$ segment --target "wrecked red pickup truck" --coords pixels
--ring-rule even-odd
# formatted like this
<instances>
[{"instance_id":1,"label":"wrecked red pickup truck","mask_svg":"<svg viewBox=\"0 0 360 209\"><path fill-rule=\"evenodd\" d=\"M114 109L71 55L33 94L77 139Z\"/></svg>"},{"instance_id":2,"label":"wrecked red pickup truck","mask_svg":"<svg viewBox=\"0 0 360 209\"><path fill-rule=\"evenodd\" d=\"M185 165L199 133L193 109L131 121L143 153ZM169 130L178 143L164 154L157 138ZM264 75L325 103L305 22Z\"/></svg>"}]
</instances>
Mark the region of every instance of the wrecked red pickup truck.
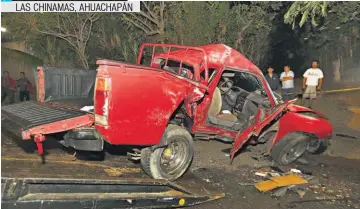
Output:
<instances>
[{"instance_id":1,"label":"wrecked red pickup truck","mask_svg":"<svg viewBox=\"0 0 360 209\"><path fill-rule=\"evenodd\" d=\"M66 146L72 147L78 150L103 151L104 142L114 145L133 145L141 147L132 154L132 159L140 159L144 171L153 178L172 180L179 178L188 168L192 162L194 151L194 139L210 140L215 139L233 144L230 154L231 160L244 145L259 145L261 154L271 156L274 161L280 164L290 164L306 151L314 153L322 151L328 144L327 140L333 133L332 127L322 114L310 109L292 104L296 100L283 102L271 91L261 71L252 63L237 51L225 45L218 44L195 47L144 43L140 49L137 64L130 64L107 60L97 60L97 72L93 71L38 67L37 102L25 102L2 107L3 126L8 126L21 134L23 140L33 139L37 145L39 154L44 153L42 144L46 135L57 133L63 134L59 142ZM152 54L146 66L145 54ZM151 53L145 53L148 48Z\"/></svg>"}]
</instances>

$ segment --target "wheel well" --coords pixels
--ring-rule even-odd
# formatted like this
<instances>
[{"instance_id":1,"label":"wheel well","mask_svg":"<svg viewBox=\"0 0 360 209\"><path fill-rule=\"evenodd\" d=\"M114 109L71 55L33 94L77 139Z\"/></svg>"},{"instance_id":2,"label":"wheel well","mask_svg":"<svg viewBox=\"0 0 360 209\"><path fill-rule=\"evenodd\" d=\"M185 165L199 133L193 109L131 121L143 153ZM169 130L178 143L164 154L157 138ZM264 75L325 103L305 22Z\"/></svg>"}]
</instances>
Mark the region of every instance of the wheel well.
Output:
<instances>
[{"instance_id":1,"label":"wheel well","mask_svg":"<svg viewBox=\"0 0 360 209\"><path fill-rule=\"evenodd\" d=\"M174 111L170 117L169 120L168 124L175 124L184 127L190 134L192 129L193 123L193 119L189 117L186 111L185 107L184 100L183 100Z\"/></svg>"},{"instance_id":2,"label":"wheel well","mask_svg":"<svg viewBox=\"0 0 360 209\"><path fill-rule=\"evenodd\" d=\"M290 132L285 135L282 138L278 139L275 143L274 140L276 139L276 135L270 140L268 140L272 142L270 143L269 144L269 149L272 149L273 146L284 138L291 134L297 133L300 134L305 135L312 139L317 138L318 138L315 134L307 132L303 132L295 131L294 132Z\"/></svg>"},{"instance_id":3,"label":"wheel well","mask_svg":"<svg viewBox=\"0 0 360 209\"><path fill-rule=\"evenodd\" d=\"M171 124L179 126L185 128L190 134L191 132L191 131L193 123L193 119L188 116L185 109L184 100L180 102L180 103L171 115L168 121L167 126L164 130L164 133L169 124ZM153 150L154 150L163 146L167 145L167 141L165 140L164 139L163 135L160 139L159 143L151 147L152 149ZM182 115L184 117L179 117Z\"/></svg>"}]
</instances>

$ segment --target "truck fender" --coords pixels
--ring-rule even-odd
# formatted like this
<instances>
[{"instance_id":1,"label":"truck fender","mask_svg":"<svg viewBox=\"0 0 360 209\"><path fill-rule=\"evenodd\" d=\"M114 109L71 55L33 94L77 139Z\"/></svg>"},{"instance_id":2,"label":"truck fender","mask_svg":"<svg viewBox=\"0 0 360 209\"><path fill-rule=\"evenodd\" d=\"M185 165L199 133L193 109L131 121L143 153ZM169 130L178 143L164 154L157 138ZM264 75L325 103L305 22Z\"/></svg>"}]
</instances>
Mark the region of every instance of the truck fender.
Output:
<instances>
[{"instance_id":1,"label":"truck fender","mask_svg":"<svg viewBox=\"0 0 360 209\"><path fill-rule=\"evenodd\" d=\"M163 136L165 132L166 128L165 127L164 132L160 139L159 143L156 144L151 147L151 151L153 151L159 148L164 147L168 145L167 139L164 137ZM172 113L167 120L168 121L167 124L171 123L170 122L170 119L179 111L182 106L184 106L185 99L182 99L177 105L175 109L172 112ZM187 109L185 105L185 109L187 112Z\"/></svg>"},{"instance_id":2,"label":"truck fender","mask_svg":"<svg viewBox=\"0 0 360 209\"><path fill-rule=\"evenodd\" d=\"M331 136L333 132L333 128L329 122L322 118L317 118L308 116L298 113L289 111L280 118L278 122L278 129L277 133L272 142L270 149L280 140L285 136L293 132L300 132L310 134L315 136L319 139L327 138L327 137Z\"/></svg>"},{"instance_id":3,"label":"truck fender","mask_svg":"<svg viewBox=\"0 0 360 209\"><path fill-rule=\"evenodd\" d=\"M205 94L205 91L201 89L197 88L195 88L188 96L181 100L180 101L177 106L173 111L169 118L168 119L168 124L169 124L171 117L175 115L180 108L184 105L185 108L184 108L187 114L190 118L194 118L194 114L197 110L197 104L196 102L203 98ZM158 148L160 148L166 146L168 143L165 137L161 137L160 142L157 144L151 147L152 151ZM187 129L188 131L192 129L192 127L187 127Z\"/></svg>"},{"instance_id":4,"label":"truck fender","mask_svg":"<svg viewBox=\"0 0 360 209\"><path fill-rule=\"evenodd\" d=\"M318 116L327 120L328 119L327 116L320 112L309 108L297 105L292 104L288 106L287 105L287 109L291 112L303 113L310 112L316 114Z\"/></svg>"}]
</instances>

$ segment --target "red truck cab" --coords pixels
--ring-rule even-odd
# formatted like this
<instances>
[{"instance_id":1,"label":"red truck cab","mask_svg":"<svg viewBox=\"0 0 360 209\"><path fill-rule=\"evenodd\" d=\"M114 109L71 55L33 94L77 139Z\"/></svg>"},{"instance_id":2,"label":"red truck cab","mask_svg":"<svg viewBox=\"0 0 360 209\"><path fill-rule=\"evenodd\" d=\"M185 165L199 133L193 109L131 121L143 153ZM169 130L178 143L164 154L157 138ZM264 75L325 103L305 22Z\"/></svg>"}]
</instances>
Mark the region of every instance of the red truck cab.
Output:
<instances>
[{"instance_id":1,"label":"red truck cab","mask_svg":"<svg viewBox=\"0 0 360 209\"><path fill-rule=\"evenodd\" d=\"M94 98L94 110L76 119L88 117L88 120L70 124L74 119L58 122L63 127L62 132L68 132L65 138L65 145L80 149L101 150L104 141L114 145L138 145L142 149L133 155L141 161L142 167L147 174L155 178L173 180L179 178L190 166L194 152L194 139L210 140L217 139L233 144L230 155L232 160L237 152L247 143L262 145L262 154L271 155L274 161L280 164L292 163L306 151L317 153L328 145L327 138L332 135L332 127L322 114L310 109L292 104L296 100L284 102L271 91L261 71L250 61L237 51L223 44L215 44L197 47L144 43L140 49L137 64L130 64L107 60L97 60L98 68L93 92ZM30 136L34 136L35 140L48 132L22 130ZM86 148L81 146L80 136L89 135ZM38 92L45 91L40 85ZM146 59L147 51L152 57ZM85 134L84 130L90 130L90 134ZM60 132L57 128L53 132ZM43 81L40 77L39 84Z\"/></svg>"}]
</instances>

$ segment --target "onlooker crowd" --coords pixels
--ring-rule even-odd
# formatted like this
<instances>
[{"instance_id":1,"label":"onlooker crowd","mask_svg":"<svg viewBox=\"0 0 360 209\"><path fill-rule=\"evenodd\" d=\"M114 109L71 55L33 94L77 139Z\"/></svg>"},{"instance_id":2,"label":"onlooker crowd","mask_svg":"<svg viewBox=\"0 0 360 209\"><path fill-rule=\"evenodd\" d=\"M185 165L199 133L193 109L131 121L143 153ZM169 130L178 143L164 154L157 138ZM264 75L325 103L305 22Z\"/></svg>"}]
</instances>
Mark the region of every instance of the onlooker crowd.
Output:
<instances>
[{"instance_id":1,"label":"onlooker crowd","mask_svg":"<svg viewBox=\"0 0 360 209\"><path fill-rule=\"evenodd\" d=\"M16 89L20 90L19 91L19 97L20 101L25 101L23 100L29 101L30 99L30 94L32 91L32 85L30 81L26 77L24 72L20 72L20 77L18 80L14 80L13 78L9 76L9 72L4 70L1 83L2 84L1 95L1 102L3 102L7 97L8 99L10 104L14 103L14 98Z\"/></svg>"},{"instance_id":2,"label":"onlooker crowd","mask_svg":"<svg viewBox=\"0 0 360 209\"><path fill-rule=\"evenodd\" d=\"M274 70L270 65L268 68L265 77L270 86L271 90L275 92L279 90L280 84L281 81L281 90L282 100L285 101L290 100L296 98L297 95L295 91L294 78L294 73L295 72L291 71L289 64L284 66L284 71L280 75L280 79ZM312 63L312 67L307 70L303 75L303 80L302 89L304 90L302 98L302 104L305 104L305 99L309 99L309 107L311 108L313 101L316 97L316 91L320 91L321 89L323 77L323 73L321 69L319 69L319 63L316 59Z\"/></svg>"}]
</instances>

